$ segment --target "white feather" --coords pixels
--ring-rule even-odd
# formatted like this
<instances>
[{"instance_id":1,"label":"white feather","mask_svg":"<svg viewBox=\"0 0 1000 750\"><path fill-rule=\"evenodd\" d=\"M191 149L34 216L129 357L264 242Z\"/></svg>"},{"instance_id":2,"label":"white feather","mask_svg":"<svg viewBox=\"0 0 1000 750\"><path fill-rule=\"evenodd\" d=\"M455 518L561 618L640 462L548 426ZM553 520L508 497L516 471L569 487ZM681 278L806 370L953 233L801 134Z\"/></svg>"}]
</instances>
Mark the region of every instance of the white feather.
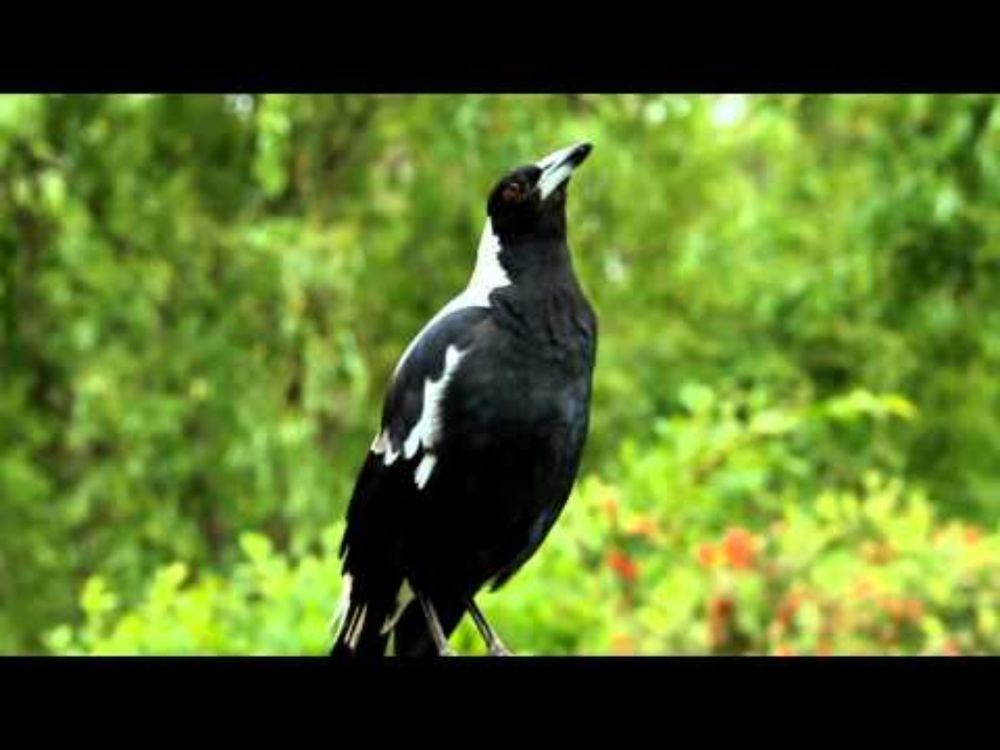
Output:
<instances>
[{"instance_id":1,"label":"white feather","mask_svg":"<svg viewBox=\"0 0 1000 750\"><path fill-rule=\"evenodd\" d=\"M342 589L338 606L333 616L329 625L330 630L337 628L336 638L339 638L339 634L345 625L344 620L349 604L352 585L352 574L346 573L343 577Z\"/></svg>"},{"instance_id":2,"label":"white feather","mask_svg":"<svg viewBox=\"0 0 1000 750\"><path fill-rule=\"evenodd\" d=\"M429 479L437 460L433 453L427 453L422 457L421 461L416 470L415 475L415 482L418 489L423 489Z\"/></svg>"},{"instance_id":3,"label":"white feather","mask_svg":"<svg viewBox=\"0 0 1000 750\"><path fill-rule=\"evenodd\" d=\"M459 310L471 307L489 307L489 296L495 289L507 286L511 283L499 259L501 247L499 239L493 231L491 221L487 217L478 247L476 264L467 287L458 295L446 304L421 330L404 351L394 371L395 378L413 350L422 338L435 324L448 315Z\"/></svg>"},{"instance_id":4,"label":"white feather","mask_svg":"<svg viewBox=\"0 0 1000 750\"><path fill-rule=\"evenodd\" d=\"M364 605L356 614L352 619L352 623L346 635L348 645L352 650L356 648L358 640L362 631L367 612L367 605Z\"/></svg>"},{"instance_id":5,"label":"white feather","mask_svg":"<svg viewBox=\"0 0 1000 750\"><path fill-rule=\"evenodd\" d=\"M464 352L453 346L448 346L445 353L444 371L436 381L429 378L425 381L421 415L404 442L403 452L406 459L413 458L422 444L427 451L436 444L440 429L441 413L441 405L447 385L464 356Z\"/></svg>"}]
</instances>

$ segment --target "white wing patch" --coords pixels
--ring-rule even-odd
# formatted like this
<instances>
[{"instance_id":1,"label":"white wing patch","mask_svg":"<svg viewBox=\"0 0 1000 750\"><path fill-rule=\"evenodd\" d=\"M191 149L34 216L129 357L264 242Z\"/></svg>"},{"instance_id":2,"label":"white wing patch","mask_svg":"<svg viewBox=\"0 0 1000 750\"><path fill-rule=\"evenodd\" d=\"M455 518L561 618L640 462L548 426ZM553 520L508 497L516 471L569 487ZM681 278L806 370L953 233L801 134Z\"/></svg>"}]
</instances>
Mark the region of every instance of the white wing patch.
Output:
<instances>
[{"instance_id":1,"label":"white wing patch","mask_svg":"<svg viewBox=\"0 0 1000 750\"><path fill-rule=\"evenodd\" d=\"M437 381L429 379L425 381L422 411L419 419L404 442L404 457L410 460L422 444L427 451L435 444L440 430L441 404L446 386L465 354L454 346L448 346L445 353L445 363L443 373Z\"/></svg>"},{"instance_id":2,"label":"white wing patch","mask_svg":"<svg viewBox=\"0 0 1000 750\"><path fill-rule=\"evenodd\" d=\"M427 453L422 459L415 472L415 482L419 490L423 488L429 479L437 460L436 456L431 453Z\"/></svg>"},{"instance_id":3,"label":"white wing patch","mask_svg":"<svg viewBox=\"0 0 1000 750\"><path fill-rule=\"evenodd\" d=\"M388 466L395 462L401 453L408 459L413 457L422 444L426 452L415 472L415 484L422 490L429 479L437 460L429 450L435 444L440 425L440 402L447 383L464 354L454 346L446 348L444 373L437 381L425 380L423 407L419 420L406 438L401 451L394 448L387 430L382 430L374 439L370 448L372 453L383 456L384 465ZM511 282L499 259L501 244L492 227L491 221L487 217L478 247L476 264L467 287L440 310L423 328L409 344L397 363L393 376L395 378L413 350L424 336L438 322L451 313L470 307L490 307L489 296L495 289L508 286Z\"/></svg>"},{"instance_id":4,"label":"white wing patch","mask_svg":"<svg viewBox=\"0 0 1000 750\"><path fill-rule=\"evenodd\" d=\"M436 381L428 379L425 383L423 405L420 418L407 437L403 449L404 457L411 459L422 445L425 453L415 473L415 482L419 490L424 488L436 463L436 457L430 450L437 443L441 425L442 400L448 383L465 354L456 347L450 345L445 351L445 365L441 377Z\"/></svg>"},{"instance_id":5,"label":"white wing patch","mask_svg":"<svg viewBox=\"0 0 1000 750\"><path fill-rule=\"evenodd\" d=\"M385 454L383 461L386 466L391 465L399 455L399 451L393 449L389 435L387 430L382 430L376 437L372 444L370 450L377 455Z\"/></svg>"},{"instance_id":6,"label":"white wing patch","mask_svg":"<svg viewBox=\"0 0 1000 750\"><path fill-rule=\"evenodd\" d=\"M429 378L425 381L422 410L419 418L404 441L402 455L408 460L414 457L422 445L425 452L415 472L415 482L419 490L423 488L429 479L437 460L431 449L437 442L441 425L441 405L447 385L466 353L453 346L448 346L445 352L445 360L443 372L437 381ZM383 461L386 466L391 465L401 453L393 449L387 430L383 430L372 443L371 451L377 455L384 455Z\"/></svg>"}]
</instances>

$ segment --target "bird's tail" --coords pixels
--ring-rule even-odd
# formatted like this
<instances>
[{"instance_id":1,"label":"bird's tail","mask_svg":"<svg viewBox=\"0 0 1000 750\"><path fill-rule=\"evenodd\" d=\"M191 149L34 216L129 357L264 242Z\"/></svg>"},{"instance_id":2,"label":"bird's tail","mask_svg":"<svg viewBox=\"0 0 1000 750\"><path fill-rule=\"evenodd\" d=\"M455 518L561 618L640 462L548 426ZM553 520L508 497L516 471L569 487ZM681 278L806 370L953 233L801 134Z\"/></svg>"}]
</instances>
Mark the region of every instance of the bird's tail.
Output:
<instances>
[{"instance_id":1,"label":"bird's tail","mask_svg":"<svg viewBox=\"0 0 1000 750\"><path fill-rule=\"evenodd\" d=\"M390 633L384 632L384 616L363 600L354 589L352 576L345 573L340 603L334 621L339 623L333 646L329 655L341 659L385 656Z\"/></svg>"},{"instance_id":2,"label":"bird's tail","mask_svg":"<svg viewBox=\"0 0 1000 750\"><path fill-rule=\"evenodd\" d=\"M390 632L382 632L384 619L373 615L365 605L351 603L344 614L333 646L330 652L330 656L341 659L360 658L376 658L385 656L390 636Z\"/></svg>"},{"instance_id":3,"label":"bird's tail","mask_svg":"<svg viewBox=\"0 0 1000 750\"><path fill-rule=\"evenodd\" d=\"M388 609L380 609L358 596L358 592L352 590L352 578L349 574L344 577L344 587L340 606L336 618L339 622L339 628L329 656L340 659L363 658L377 658L385 656L437 656L437 649L422 608L413 598L390 616ZM433 603L445 636L451 636L465 612L465 605L460 597L434 597Z\"/></svg>"}]
</instances>

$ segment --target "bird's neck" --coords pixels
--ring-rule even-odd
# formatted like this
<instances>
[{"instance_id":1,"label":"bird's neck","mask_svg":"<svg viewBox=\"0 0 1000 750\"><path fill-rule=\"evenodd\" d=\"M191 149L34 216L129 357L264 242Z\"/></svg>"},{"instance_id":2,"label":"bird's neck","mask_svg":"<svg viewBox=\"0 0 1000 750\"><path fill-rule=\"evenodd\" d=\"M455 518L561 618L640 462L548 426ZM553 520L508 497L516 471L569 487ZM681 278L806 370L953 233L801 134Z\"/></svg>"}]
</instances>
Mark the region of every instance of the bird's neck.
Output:
<instances>
[{"instance_id":1,"label":"bird's neck","mask_svg":"<svg viewBox=\"0 0 1000 750\"><path fill-rule=\"evenodd\" d=\"M515 239L497 237L488 219L479 244L476 265L465 293L492 307L495 321L501 328L515 331L521 341L532 346L554 344L555 350L574 354L582 341L586 350L593 330L593 313L575 275L565 235L521 237Z\"/></svg>"},{"instance_id":2,"label":"bird's neck","mask_svg":"<svg viewBox=\"0 0 1000 750\"><path fill-rule=\"evenodd\" d=\"M487 219L482 233L477 251L476 263L468 285L469 290L488 295L493 289L509 285L512 281L500 261L501 246L499 237L494 233L490 219Z\"/></svg>"},{"instance_id":3,"label":"bird's neck","mask_svg":"<svg viewBox=\"0 0 1000 750\"><path fill-rule=\"evenodd\" d=\"M554 284L575 280L571 257L564 232L508 237L501 237L494 232L491 221L487 218L478 246L476 264L469 282L469 289L487 293L493 289L514 285L519 287Z\"/></svg>"}]
</instances>

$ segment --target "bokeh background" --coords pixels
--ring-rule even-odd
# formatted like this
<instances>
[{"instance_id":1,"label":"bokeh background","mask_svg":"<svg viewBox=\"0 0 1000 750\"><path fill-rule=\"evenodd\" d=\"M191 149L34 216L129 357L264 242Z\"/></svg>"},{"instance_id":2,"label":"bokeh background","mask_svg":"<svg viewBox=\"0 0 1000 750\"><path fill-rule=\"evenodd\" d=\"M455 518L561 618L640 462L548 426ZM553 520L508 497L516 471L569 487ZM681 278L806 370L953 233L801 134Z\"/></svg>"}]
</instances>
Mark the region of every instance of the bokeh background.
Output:
<instances>
[{"instance_id":1,"label":"bokeh background","mask_svg":"<svg viewBox=\"0 0 1000 750\"><path fill-rule=\"evenodd\" d=\"M1000 110L991 96L52 96L0 96L0 652L17 653L322 654L340 586L336 552L346 500L379 418L382 390L401 350L428 317L467 282L482 224L486 192L502 171L581 138L596 145L570 190L570 234L577 270L602 320L592 428L580 481L561 520L542 550L506 588L479 600L514 650L531 654L913 654L996 653L1000 643ZM465 622L453 640L460 652L483 653L473 628Z\"/></svg>"}]
</instances>

